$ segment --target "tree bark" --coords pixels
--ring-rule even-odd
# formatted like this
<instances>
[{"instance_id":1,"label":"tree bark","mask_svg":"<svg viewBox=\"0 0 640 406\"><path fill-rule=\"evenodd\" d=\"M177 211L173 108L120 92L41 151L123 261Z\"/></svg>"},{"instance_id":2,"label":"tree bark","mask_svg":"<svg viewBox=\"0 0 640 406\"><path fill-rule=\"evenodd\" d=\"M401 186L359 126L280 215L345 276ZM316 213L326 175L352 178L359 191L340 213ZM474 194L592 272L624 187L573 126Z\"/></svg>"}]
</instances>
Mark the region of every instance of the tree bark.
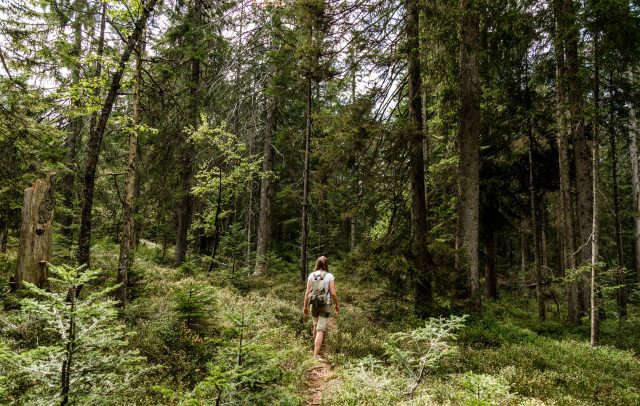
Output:
<instances>
[{"instance_id":1,"label":"tree bark","mask_svg":"<svg viewBox=\"0 0 640 406\"><path fill-rule=\"evenodd\" d=\"M534 174L534 139L531 118L527 114L528 147L529 169L529 194L531 209L531 216L533 227L533 245L534 273L536 285L536 297L538 316L539 321L544 322L546 317L546 312L543 288L542 255L542 241L543 227L541 210L542 200L542 196L539 194ZM526 91L526 95L528 112L531 106L531 97L529 88L527 84Z\"/></svg>"},{"instance_id":2,"label":"tree bark","mask_svg":"<svg viewBox=\"0 0 640 406\"><path fill-rule=\"evenodd\" d=\"M8 235L9 231L8 226L5 220L2 219L2 216L0 216L0 253L6 253L7 251Z\"/></svg>"},{"instance_id":3,"label":"tree bark","mask_svg":"<svg viewBox=\"0 0 640 406\"><path fill-rule=\"evenodd\" d=\"M471 309L478 311L481 306L479 276L478 242L479 238L479 177L480 159L479 152L481 123L480 108L481 88L478 67L478 52L479 20L477 11L471 0L461 0L460 9L463 14L460 35L460 74L459 78L460 88L460 111L458 137L459 151L459 163L458 167L459 183L458 220L458 233L460 237L462 258L461 266L467 270L470 289Z\"/></svg>"},{"instance_id":4,"label":"tree bark","mask_svg":"<svg viewBox=\"0 0 640 406\"><path fill-rule=\"evenodd\" d=\"M178 217L175 250L174 266L179 266L186 258L188 243L188 232L191 224L193 213L193 199L191 193L193 174L193 151L185 138L181 151L180 162L182 168L181 177L181 192L178 213ZM193 57L190 62L191 68L189 87L191 121L194 128L197 128L199 121L199 94L201 70L199 57ZM192 7L193 19L191 30L199 29L202 24L203 5L201 0L193 0ZM198 34L191 34L195 37Z\"/></svg>"},{"instance_id":5,"label":"tree bark","mask_svg":"<svg viewBox=\"0 0 640 406\"><path fill-rule=\"evenodd\" d=\"M616 253L617 266L616 267L616 280L619 287L616 292L616 301L619 313L622 318L627 317L627 301L626 274L623 259L622 222L620 210L620 203L618 177L617 146L615 131L615 127L613 123L614 118L612 105L609 114L609 124L610 122L609 134L610 154L612 183L613 203L613 210L615 225Z\"/></svg>"},{"instance_id":6,"label":"tree bark","mask_svg":"<svg viewBox=\"0 0 640 406\"><path fill-rule=\"evenodd\" d=\"M264 135L263 152L263 162L260 192L260 203L256 251L256 262L254 272L256 276L265 274L267 270L266 254L269 250L271 237L272 206L273 198L273 180L272 173L273 161L272 138L276 128L277 101L274 96L270 96L267 112L266 126Z\"/></svg>"},{"instance_id":7,"label":"tree bark","mask_svg":"<svg viewBox=\"0 0 640 406\"><path fill-rule=\"evenodd\" d=\"M590 341L592 346L599 346L600 335L599 302L598 267L597 267L599 251L599 217L598 186L599 144L599 83L600 79L599 72L599 54L598 41L599 37L597 32L594 37L594 111L593 130L594 136L592 148L592 178L593 182L592 189L592 220L591 271L590 296L591 328Z\"/></svg>"},{"instance_id":8,"label":"tree bark","mask_svg":"<svg viewBox=\"0 0 640 406\"><path fill-rule=\"evenodd\" d=\"M310 140L312 128L311 112L312 110L312 80L309 72L307 79L306 90L306 123L304 141L305 149L304 156L303 179L303 196L302 203L301 226L300 249L300 260L299 264L300 272L300 280L305 283L307 276L307 250L308 228L308 205L309 183L309 169L310 147Z\"/></svg>"},{"instance_id":9,"label":"tree bark","mask_svg":"<svg viewBox=\"0 0 640 406\"><path fill-rule=\"evenodd\" d=\"M496 266L496 246L495 231L492 226L489 226L487 232L485 243L485 258L486 256L485 265L485 290L486 298L495 300L499 299L498 290Z\"/></svg>"},{"instance_id":10,"label":"tree bark","mask_svg":"<svg viewBox=\"0 0 640 406\"><path fill-rule=\"evenodd\" d=\"M640 179L638 165L637 130L637 122L635 105L632 101L630 104L629 133L630 142L629 146L629 150L631 166L631 178L633 201L634 233L634 264L636 281L640 283ZM634 84L634 75L630 72L630 82Z\"/></svg>"},{"instance_id":11,"label":"tree bark","mask_svg":"<svg viewBox=\"0 0 640 406\"><path fill-rule=\"evenodd\" d=\"M414 290L415 310L417 315L425 317L433 313L432 274L433 262L428 249L427 240L427 213L425 197L425 180L423 146L422 93L419 34L420 20L420 9L417 0L407 0L406 7L405 24L407 40L408 81L409 87L408 94L409 102L408 135L410 166L411 189L412 253L415 271L414 280Z\"/></svg>"},{"instance_id":12,"label":"tree bark","mask_svg":"<svg viewBox=\"0 0 640 406\"><path fill-rule=\"evenodd\" d=\"M575 280L576 263L575 248L575 224L571 191L570 144L572 138L572 122L576 118L572 116L573 108L569 108L573 98L568 90L568 84L578 79L570 76L567 71L572 71L577 62L577 54L573 53L573 44L578 40L573 38L575 25L572 0L554 0L556 23L555 50L556 58L556 120L559 161L560 189L560 213L562 221L563 265L569 275L567 298L568 306L568 323L573 324L579 324L579 300L578 289L579 281ZM570 70L567 66L571 66Z\"/></svg>"},{"instance_id":13,"label":"tree bark","mask_svg":"<svg viewBox=\"0 0 640 406\"><path fill-rule=\"evenodd\" d=\"M135 23L135 28L128 38L116 70L112 78L110 87L95 128L90 132L84 177L83 206L82 207L78 257L78 263L90 265L91 223L91 217L93 205L96 172L103 136L121 85L121 80L132 51L141 37L143 26L156 4L158 0L150 0L143 8L142 14Z\"/></svg>"},{"instance_id":14,"label":"tree bark","mask_svg":"<svg viewBox=\"0 0 640 406\"><path fill-rule=\"evenodd\" d=\"M208 268L208 274L210 274L213 268L215 259L216 257L221 233L220 216L221 209L223 188L222 179L223 177L222 166L219 167L218 186L218 194L217 199L216 214L214 219L215 235L214 233L213 247L211 257L211 261Z\"/></svg>"},{"instance_id":15,"label":"tree bark","mask_svg":"<svg viewBox=\"0 0 640 406\"><path fill-rule=\"evenodd\" d=\"M95 76L98 80L102 73L102 61L104 50L105 35L106 19L106 1L102 1L101 17L100 26L100 30L96 52L97 56L96 65ZM94 133L97 122L98 117L97 112L91 114L89 129L90 133ZM93 94L97 97L100 93L100 89L96 88Z\"/></svg>"},{"instance_id":16,"label":"tree bark","mask_svg":"<svg viewBox=\"0 0 640 406\"><path fill-rule=\"evenodd\" d=\"M123 207L122 228L121 232L119 261L117 273L117 283L121 285L116 292L116 297L122 307L125 305L127 300L127 290L129 269L133 262L134 249L134 232L135 228L134 219L134 204L136 180L136 174L138 147L141 99L141 89L142 57L144 50L144 38L138 43L136 55L135 84L132 117L132 126L129 138L129 149L125 185L125 194Z\"/></svg>"},{"instance_id":17,"label":"tree bark","mask_svg":"<svg viewBox=\"0 0 640 406\"><path fill-rule=\"evenodd\" d=\"M521 281L525 279L528 272L529 266L529 231L531 224L529 217L525 215L521 218L520 225L520 257L521 261L520 268L520 272L516 273L515 281L514 285L516 289L519 289L522 285Z\"/></svg>"},{"instance_id":18,"label":"tree bark","mask_svg":"<svg viewBox=\"0 0 640 406\"><path fill-rule=\"evenodd\" d=\"M48 174L44 180L37 179L31 187L25 189L24 198L16 272L14 278L15 288L20 289L26 281L42 288L47 285L48 277L48 268L47 263L51 257L52 231L52 224L55 200L54 184L55 180L53 174Z\"/></svg>"},{"instance_id":19,"label":"tree bark","mask_svg":"<svg viewBox=\"0 0 640 406\"><path fill-rule=\"evenodd\" d=\"M80 98L75 97L71 103L73 107L72 113L73 117L70 121L70 126L71 132L65 141L66 153L66 162L67 170L63 177L62 185L63 205L65 209L64 213L60 219L62 233L70 246L73 240L74 198L74 190L77 166L77 156L78 144L81 139L83 121L79 111L81 104ZM82 24L79 11L82 7L77 0L74 6L77 9L73 26L74 44L72 52L72 56L77 59L72 70L72 87L78 87L80 83L81 73L80 59L82 52Z\"/></svg>"},{"instance_id":20,"label":"tree bark","mask_svg":"<svg viewBox=\"0 0 640 406\"><path fill-rule=\"evenodd\" d=\"M579 29L576 16L579 5L571 0L565 0L566 23L565 30L565 55L568 103L566 107L569 111L569 142L573 144L575 173L575 183L576 191L574 200L577 214L574 218L574 241L579 241L575 248L580 251L575 253L577 266L587 266L590 262L591 254L589 240L591 235L592 203L591 190L592 186L589 148L585 136L584 128L582 86L579 69ZM589 306L588 280L584 272L577 272L574 284L577 290L577 319L586 314Z\"/></svg>"}]
</instances>

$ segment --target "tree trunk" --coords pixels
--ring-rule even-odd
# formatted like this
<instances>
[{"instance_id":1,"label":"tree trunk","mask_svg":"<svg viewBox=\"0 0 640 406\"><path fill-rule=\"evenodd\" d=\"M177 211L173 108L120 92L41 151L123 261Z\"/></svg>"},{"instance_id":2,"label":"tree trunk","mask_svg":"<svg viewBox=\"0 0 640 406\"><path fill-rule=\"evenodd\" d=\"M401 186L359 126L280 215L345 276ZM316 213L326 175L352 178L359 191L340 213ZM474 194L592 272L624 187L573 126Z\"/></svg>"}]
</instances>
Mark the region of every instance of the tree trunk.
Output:
<instances>
[{"instance_id":1,"label":"tree trunk","mask_svg":"<svg viewBox=\"0 0 640 406\"><path fill-rule=\"evenodd\" d=\"M542 201L539 208L540 212L540 217L538 220L541 226L541 236L540 234L541 242L541 251L542 269L546 272L550 272L548 260L548 251L547 232L546 211L543 205L544 199L544 195L541 196Z\"/></svg>"},{"instance_id":2,"label":"tree trunk","mask_svg":"<svg viewBox=\"0 0 640 406\"><path fill-rule=\"evenodd\" d=\"M306 109L306 123L304 143L305 147L304 157L303 180L303 198L302 203L301 226L300 249L300 260L299 264L300 272L300 280L305 283L307 276L307 250L308 228L308 205L309 183L309 169L310 147L310 140L312 128L311 114L312 108L312 80L309 72L307 80Z\"/></svg>"},{"instance_id":3,"label":"tree trunk","mask_svg":"<svg viewBox=\"0 0 640 406\"><path fill-rule=\"evenodd\" d=\"M599 304L598 268L597 267L599 251L599 226L598 185L599 145L599 79L599 63L598 34L596 33L594 37L594 110L593 131L592 160L592 178L593 182L592 189L592 222L591 267L591 281L590 286L591 306L591 345L595 346L599 345L600 335Z\"/></svg>"},{"instance_id":4,"label":"tree trunk","mask_svg":"<svg viewBox=\"0 0 640 406\"><path fill-rule=\"evenodd\" d=\"M460 7L463 14L460 35L460 110L458 140L459 148L459 191L458 214L458 233L460 237L462 256L462 266L466 268L469 280L471 304L472 310L479 310L481 305L480 297L478 247L479 233L479 178L480 158L479 154L481 117L480 112L480 102L481 92L478 65L478 52L479 18L471 0L461 0Z\"/></svg>"},{"instance_id":5,"label":"tree trunk","mask_svg":"<svg viewBox=\"0 0 640 406\"><path fill-rule=\"evenodd\" d=\"M355 46L351 48L351 62L353 67L351 74L351 102L354 106L356 102L357 67L358 65L356 61L356 48ZM357 224L357 203L354 208L354 212L351 216L349 220L349 244L350 252L354 251L356 246ZM351 192L355 194L355 190ZM354 173L356 169L358 168L354 168ZM357 187L360 187L359 183Z\"/></svg>"},{"instance_id":6,"label":"tree trunk","mask_svg":"<svg viewBox=\"0 0 640 406\"><path fill-rule=\"evenodd\" d=\"M577 40L574 33L575 17L573 10L572 0L554 0L556 23L555 51L556 57L556 106L557 136L559 159L560 191L560 212L562 220L563 266L568 271L570 280L568 284L567 300L568 304L568 322L572 324L579 324L579 301L578 288L579 282L573 280L576 269L575 244L575 224L571 191L570 144L573 137L572 123L577 118L572 115L574 108L569 106L575 97L571 97L575 90L567 92L570 83L574 82L578 79L570 75L577 66L577 53L573 53Z\"/></svg>"},{"instance_id":7,"label":"tree trunk","mask_svg":"<svg viewBox=\"0 0 640 406\"><path fill-rule=\"evenodd\" d=\"M520 225L520 260L521 258L520 272L516 273L515 281L514 285L516 289L519 289L522 285L521 281L525 279L528 272L529 266L529 232L531 224L529 217L525 216L521 218Z\"/></svg>"},{"instance_id":8,"label":"tree trunk","mask_svg":"<svg viewBox=\"0 0 640 406\"><path fill-rule=\"evenodd\" d=\"M609 135L611 168L613 195L613 210L615 225L616 253L617 264L616 269L616 280L619 287L616 293L616 300L619 313L622 318L627 317L627 301L626 274L623 259L622 222L620 207L618 176L617 145L615 131L615 127L613 123L614 115L612 110L614 106L611 106L609 114L609 123L610 121Z\"/></svg>"},{"instance_id":9,"label":"tree trunk","mask_svg":"<svg viewBox=\"0 0 640 406\"><path fill-rule=\"evenodd\" d=\"M277 101L274 96L269 96L269 104L267 112L266 126L264 135L263 154L263 162L260 193L260 203L256 251L256 262L254 271L254 275L264 275L267 271L267 264L265 256L269 249L271 237L272 205L273 199L273 182L272 173L273 161L272 138L276 128Z\"/></svg>"},{"instance_id":10,"label":"tree trunk","mask_svg":"<svg viewBox=\"0 0 640 406\"><path fill-rule=\"evenodd\" d=\"M83 121L80 115L80 98L75 98L72 102L73 109L72 113L73 117L70 122L71 132L65 141L66 153L66 162L67 170L63 177L62 186L63 204L64 212L60 219L62 234L66 239L68 244L71 245L73 239L74 199L74 190L77 166L77 156L78 144L81 140ZM72 86L77 87L80 83L81 73L80 59L82 52L82 25L80 17L80 11L81 6L76 1L75 6L77 10L73 24L74 44L72 52L73 57L78 59L75 63L72 72Z\"/></svg>"},{"instance_id":11,"label":"tree trunk","mask_svg":"<svg viewBox=\"0 0 640 406\"><path fill-rule=\"evenodd\" d=\"M95 76L99 81L102 71L102 61L104 50L105 35L106 19L106 1L102 1L100 29L96 53L97 54ZM89 128L90 134L94 132L97 122L98 115L96 111L91 115ZM100 93L100 88L95 88L94 96L98 97Z\"/></svg>"},{"instance_id":12,"label":"tree trunk","mask_svg":"<svg viewBox=\"0 0 640 406\"><path fill-rule=\"evenodd\" d=\"M637 122L635 105L632 101L630 104L629 133L630 142L629 146L629 150L631 166L631 178L633 201L634 233L634 264L636 281L640 283L640 179L638 166L637 131ZM630 82L634 84L634 75L630 72Z\"/></svg>"},{"instance_id":13,"label":"tree trunk","mask_svg":"<svg viewBox=\"0 0 640 406\"><path fill-rule=\"evenodd\" d=\"M134 232L135 229L133 211L136 181L136 172L138 148L141 99L141 89L142 57L144 50L144 36L143 40L138 43L136 55L135 85L132 116L132 127L129 138L129 149L125 185L125 194L123 206L122 228L121 232L119 261L117 275L117 283L121 285L116 292L116 297L122 307L125 305L127 300L127 289L129 269L133 262Z\"/></svg>"},{"instance_id":14,"label":"tree trunk","mask_svg":"<svg viewBox=\"0 0 640 406\"><path fill-rule=\"evenodd\" d=\"M591 189L592 185L590 165L589 148L585 137L584 128L582 90L582 86L579 69L579 29L576 15L578 6L571 0L564 0L566 16L565 35L566 71L568 103L566 107L569 112L569 142L573 144L575 168L575 183L577 191L574 201L577 215L574 219L574 241L579 241L579 245L575 246L577 258L575 266L587 266L590 262L590 249L589 238L591 234L592 204ZM575 321L579 323L579 317L586 314L589 306L588 289L588 281L583 272L577 272L575 283L577 292L577 317Z\"/></svg>"},{"instance_id":15,"label":"tree trunk","mask_svg":"<svg viewBox=\"0 0 640 406\"><path fill-rule=\"evenodd\" d=\"M485 241L485 254L486 258L485 265L485 290L486 298L495 300L499 299L498 290L496 266L496 248L495 231L491 225L489 225Z\"/></svg>"},{"instance_id":16,"label":"tree trunk","mask_svg":"<svg viewBox=\"0 0 640 406\"><path fill-rule=\"evenodd\" d=\"M432 272L433 262L428 250L427 239L427 214L425 196L425 180L423 146L422 94L421 71L419 49L420 8L417 0L407 0L405 22L407 41L408 82L409 111L408 134L412 202L411 207L412 234L412 255L415 269L414 282L414 289L415 311L419 316L424 317L432 314L433 301L432 292Z\"/></svg>"},{"instance_id":17,"label":"tree trunk","mask_svg":"<svg viewBox=\"0 0 640 406\"><path fill-rule=\"evenodd\" d=\"M538 192L534 174L534 160L533 156L534 146L534 139L530 115L528 115L526 120L527 124L528 138L529 178L529 194L531 209L531 216L533 227L533 241L534 273L536 285L536 298L539 321L544 322L546 317L546 312L543 288L542 255L542 240L543 228L541 210L542 197ZM527 84L526 91L527 106L530 110L531 104L529 88Z\"/></svg>"},{"instance_id":18,"label":"tree trunk","mask_svg":"<svg viewBox=\"0 0 640 406\"><path fill-rule=\"evenodd\" d=\"M136 21L134 30L128 38L116 70L112 78L110 87L95 128L90 134L84 176L83 206L81 216L81 224L79 242L78 263L90 265L91 223L91 217L93 205L96 172L103 136L114 104L116 100L126 66L132 52L141 37L143 26L156 4L158 0L149 0L148 4L143 7L142 15Z\"/></svg>"},{"instance_id":19,"label":"tree trunk","mask_svg":"<svg viewBox=\"0 0 640 406\"><path fill-rule=\"evenodd\" d=\"M193 200L191 192L193 173L193 153L192 149L186 140L184 140L181 153L180 162L182 168L181 177L181 193L178 212L178 220L176 237L174 266L179 266L186 258L188 243L188 232L191 224L193 213ZM194 128L197 128L199 123L199 94L201 70L199 57L193 57L190 62L191 66L191 70L189 86L191 122ZM192 4L193 20L190 30L199 29L202 24L202 0L194 0Z\"/></svg>"},{"instance_id":20,"label":"tree trunk","mask_svg":"<svg viewBox=\"0 0 640 406\"><path fill-rule=\"evenodd\" d=\"M44 180L36 180L31 187L25 189L24 198L16 272L14 278L15 288L21 288L24 282L30 282L41 288L47 286L48 276L48 268L47 263L51 257L52 231L52 223L55 201L54 184L55 180L53 174L48 174Z\"/></svg>"},{"instance_id":21,"label":"tree trunk","mask_svg":"<svg viewBox=\"0 0 640 406\"><path fill-rule=\"evenodd\" d=\"M1 220L0 223L0 253L6 253L7 251L8 235L9 231L8 226L5 220Z\"/></svg>"},{"instance_id":22,"label":"tree trunk","mask_svg":"<svg viewBox=\"0 0 640 406\"><path fill-rule=\"evenodd\" d=\"M218 191L216 213L214 220L215 234L214 233L213 247L211 257L211 261L208 268L208 274L212 271L217 253L221 233L220 216L222 200L222 190L223 186L222 181L223 175L222 168L220 165L219 169L218 184Z\"/></svg>"},{"instance_id":23,"label":"tree trunk","mask_svg":"<svg viewBox=\"0 0 640 406\"><path fill-rule=\"evenodd\" d=\"M77 333L76 322L77 293L75 292L82 286L76 286L74 281L74 285L70 289L71 294L67 297L69 309L69 323L66 334L66 342L65 349L63 354L64 358L61 369L61 389L60 396L62 397L61 406L66 406L69 402L69 394L71 390L71 375L74 356L77 350L77 346L76 337Z\"/></svg>"}]
</instances>

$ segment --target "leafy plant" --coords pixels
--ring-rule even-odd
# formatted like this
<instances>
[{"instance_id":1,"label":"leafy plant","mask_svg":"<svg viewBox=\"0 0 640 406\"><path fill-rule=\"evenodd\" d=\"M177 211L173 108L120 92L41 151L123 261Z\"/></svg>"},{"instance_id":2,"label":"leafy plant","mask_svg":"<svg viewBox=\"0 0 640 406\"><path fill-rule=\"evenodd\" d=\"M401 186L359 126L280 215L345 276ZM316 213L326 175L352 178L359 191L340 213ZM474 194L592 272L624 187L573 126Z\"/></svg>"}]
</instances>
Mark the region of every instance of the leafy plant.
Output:
<instances>
[{"instance_id":1,"label":"leafy plant","mask_svg":"<svg viewBox=\"0 0 640 406\"><path fill-rule=\"evenodd\" d=\"M23 325L36 321L43 329L33 338L37 341L20 346L0 341L0 383L5 400L31 404L116 404L123 401L127 393L135 390L134 382L150 371L145 365L145 358L128 348L128 335L125 331L125 326L117 321L117 312L114 301L106 299L114 290L116 286L88 294L83 300L67 292L75 292L80 285L87 285L98 276L99 271L75 269L66 266L52 267L50 281L56 289L50 292L29 284L25 284L32 297L22 299L16 324L9 324L8 329L20 329Z\"/></svg>"},{"instance_id":2,"label":"leafy plant","mask_svg":"<svg viewBox=\"0 0 640 406\"><path fill-rule=\"evenodd\" d=\"M412 382L406 393L411 397L430 369L434 368L442 358L451 353L454 349L450 343L456 339L455 331L463 326L467 315L459 316L454 315L447 319L441 318L437 319L431 318L426 322L425 326L405 332L400 332L392 334L388 343L386 351L391 361L402 369Z\"/></svg>"}]
</instances>

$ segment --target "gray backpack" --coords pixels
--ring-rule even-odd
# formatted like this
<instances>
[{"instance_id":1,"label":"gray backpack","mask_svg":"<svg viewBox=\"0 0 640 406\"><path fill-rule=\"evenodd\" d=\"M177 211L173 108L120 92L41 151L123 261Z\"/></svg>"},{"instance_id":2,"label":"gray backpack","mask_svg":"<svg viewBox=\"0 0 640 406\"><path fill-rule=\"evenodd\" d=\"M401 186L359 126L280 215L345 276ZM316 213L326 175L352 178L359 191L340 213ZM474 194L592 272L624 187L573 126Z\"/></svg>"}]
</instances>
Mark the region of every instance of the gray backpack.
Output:
<instances>
[{"instance_id":1,"label":"gray backpack","mask_svg":"<svg viewBox=\"0 0 640 406\"><path fill-rule=\"evenodd\" d=\"M328 291L324 280L327 274L328 273L324 271L320 273L316 273L312 274L310 294L310 303L315 306L319 306L331 303L328 297Z\"/></svg>"}]
</instances>

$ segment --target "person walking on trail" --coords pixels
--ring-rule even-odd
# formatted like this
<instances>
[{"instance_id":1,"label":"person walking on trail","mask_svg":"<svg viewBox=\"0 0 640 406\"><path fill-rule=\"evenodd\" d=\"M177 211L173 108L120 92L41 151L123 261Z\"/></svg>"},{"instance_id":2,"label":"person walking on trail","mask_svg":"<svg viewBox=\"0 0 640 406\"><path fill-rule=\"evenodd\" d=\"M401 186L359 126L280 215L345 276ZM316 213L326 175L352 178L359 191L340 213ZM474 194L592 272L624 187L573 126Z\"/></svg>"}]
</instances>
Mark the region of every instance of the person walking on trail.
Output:
<instances>
[{"instance_id":1,"label":"person walking on trail","mask_svg":"<svg viewBox=\"0 0 640 406\"><path fill-rule=\"evenodd\" d=\"M327 258L321 255L317 260L313 272L309 275L304 300L303 313L306 317L309 312L309 304L311 307L311 314L313 318L313 324L314 356L318 358L325 334L327 332L328 320L331 314L332 303L336 314L339 314L339 307L335 284L335 277L329 272Z\"/></svg>"}]
</instances>

